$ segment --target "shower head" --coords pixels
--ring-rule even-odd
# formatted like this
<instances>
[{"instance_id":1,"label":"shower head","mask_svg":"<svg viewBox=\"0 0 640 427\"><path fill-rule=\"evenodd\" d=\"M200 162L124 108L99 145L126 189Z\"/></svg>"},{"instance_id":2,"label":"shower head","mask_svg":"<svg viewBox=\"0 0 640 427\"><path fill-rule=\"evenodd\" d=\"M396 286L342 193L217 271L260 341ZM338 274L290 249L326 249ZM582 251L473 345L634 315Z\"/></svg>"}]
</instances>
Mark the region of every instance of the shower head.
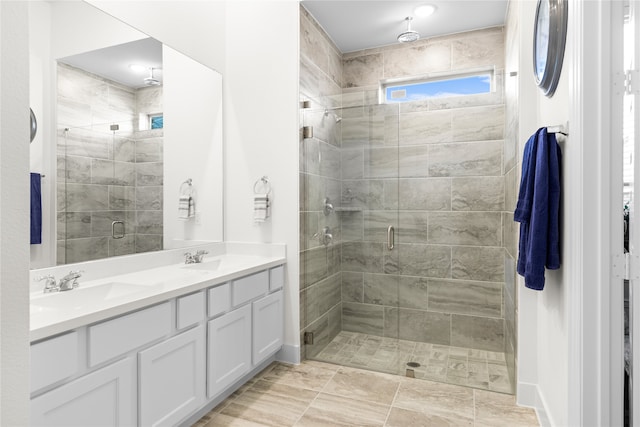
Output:
<instances>
[{"instance_id":1,"label":"shower head","mask_svg":"<svg viewBox=\"0 0 640 427\"><path fill-rule=\"evenodd\" d=\"M156 86L160 85L160 81L159 80L154 78L153 72L154 68L150 68L150 76L146 78L143 80L146 86Z\"/></svg>"},{"instance_id":2,"label":"shower head","mask_svg":"<svg viewBox=\"0 0 640 427\"><path fill-rule=\"evenodd\" d=\"M416 31L411 30L411 25L412 17L406 17L405 20L407 23L407 30L398 35L397 40L401 43L407 43L416 41L420 38L420 34Z\"/></svg>"},{"instance_id":3,"label":"shower head","mask_svg":"<svg viewBox=\"0 0 640 427\"><path fill-rule=\"evenodd\" d=\"M324 114L325 117L331 115L335 118L335 122L338 123L340 123L342 119L343 118L339 116L333 112L329 111L329 109L325 109Z\"/></svg>"}]
</instances>

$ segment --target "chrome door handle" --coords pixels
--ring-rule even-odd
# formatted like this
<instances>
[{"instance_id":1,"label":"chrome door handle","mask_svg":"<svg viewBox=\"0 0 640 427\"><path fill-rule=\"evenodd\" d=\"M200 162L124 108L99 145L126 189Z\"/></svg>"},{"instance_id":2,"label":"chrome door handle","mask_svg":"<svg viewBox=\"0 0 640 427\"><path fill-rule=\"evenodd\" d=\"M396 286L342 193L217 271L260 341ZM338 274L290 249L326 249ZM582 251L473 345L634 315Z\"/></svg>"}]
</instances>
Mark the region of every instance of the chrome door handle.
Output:
<instances>
[{"instance_id":1,"label":"chrome door handle","mask_svg":"<svg viewBox=\"0 0 640 427\"><path fill-rule=\"evenodd\" d=\"M387 249L391 251L394 247L395 233L394 227L393 226L389 226L387 232Z\"/></svg>"},{"instance_id":2,"label":"chrome door handle","mask_svg":"<svg viewBox=\"0 0 640 427\"><path fill-rule=\"evenodd\" d=\"M112 222L112 238L115 239L121 239L125 237L125 226L123 221L117 221L117 220ZM116 230L116 226L119 225L121 230L118 233Z\"/></svg>"}]
</instances>

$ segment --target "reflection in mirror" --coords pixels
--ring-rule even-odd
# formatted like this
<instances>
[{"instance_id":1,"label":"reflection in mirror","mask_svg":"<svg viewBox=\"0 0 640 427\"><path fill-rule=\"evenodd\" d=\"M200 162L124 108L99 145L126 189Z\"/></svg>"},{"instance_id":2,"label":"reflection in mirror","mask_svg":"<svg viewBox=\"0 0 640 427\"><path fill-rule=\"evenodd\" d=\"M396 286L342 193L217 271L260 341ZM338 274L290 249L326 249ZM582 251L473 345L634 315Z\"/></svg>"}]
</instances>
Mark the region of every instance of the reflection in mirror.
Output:
<instances>
[{"instance_id":1,"label":"reflection in mirror","mask_svg":"<svg viewBox=\"0 0 640 427\"><path fill-rule=\"evenodd\" d=\"M37 46L38 36L32 44L32 57L45 57L34 64L46 64L48 55L53 65L31 70L32 92L40 92L41 111L55 113L43 123L51 130L39 144L32 144L31 167L33 172L46 172L47 178L42 180L44 200L49 193L51 202L43 200L43 245L32 245L32 268L71 263L193 245L222 239L222 125L221 75L83 2L32 2L35 13L30 25L41 25L49 19L51 47L47 55ZM196 214L186 219L179 218L178 206L181 184L188 179L192 180ZM47 135L53 141L48 149ZM47 77L51 90L47 93Z\"/></svg>"}]
</instances>

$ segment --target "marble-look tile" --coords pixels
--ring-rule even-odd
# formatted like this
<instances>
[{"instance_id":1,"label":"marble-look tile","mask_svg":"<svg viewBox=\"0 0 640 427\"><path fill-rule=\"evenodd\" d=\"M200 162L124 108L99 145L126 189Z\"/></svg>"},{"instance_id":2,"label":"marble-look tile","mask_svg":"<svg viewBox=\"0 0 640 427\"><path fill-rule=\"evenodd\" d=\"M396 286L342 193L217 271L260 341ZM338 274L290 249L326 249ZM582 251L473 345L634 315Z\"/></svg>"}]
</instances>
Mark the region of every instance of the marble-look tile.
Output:
<instances>
[{"instance_id":1,"label":"marble-look tile","mask_svg":"<svg viewBox=\"0 0 640 427\"><path fill-rule=\"evenodd\" d=\"M73 263L86 261L105 258L108 256L108 237L91 237L93 238L71 239L67 239L65 246L65 263Z\"/></svg>"},{"instance_id":2,"label":"marble-look tile","mask_svg":"<svg viewBox=\"0 0 640 427\"><path fill-rule=\"evenodd\" d=\"M307 138L301 139L300 154L300 172L306 172L304 173L319 175L319 160L320 162L319 145L320 141L315 138Z\"/></svg>"},{"instance_id":3,"label":"marble-look tile","mask_svg":"<svg viewBox=\"0 0 640 427\"><path fill-rule=\"evenodd\" d=\"M72 156L57 156L57 177L58 181L65 181L68 183L76 183L91 184L91 165L92 159L86 157Z\"/></svg>"},{"instance_id":4,"label":"marble-look tile","mask_svg":"<svg viewBox=\"0 0 640 427\"><path fill-rule=\"evenodd\" d=\"M341 88L328 76L319 69L305 57L303 55L300 59L300 93L310 98L317 99L323 106L332 107L339 107L339 100L341 96Z\"/></svg>"},{"instance_id":5,"label":"marble-look tile","mask_svg":"<svg viewBox=\"0 0 640 427\"><path fill-rule=\"evenodd\" d=\"M163 184L163 163L142 163L135 165L136 175L136 182L135 180L137 186L159 186Z\"/></svg>"},{"instance_id":6,"label":"marble-look tile","mask_svg":"<svg viewBox=\"0 0 640 427\"><path fill-rule=\"evenodd\" d=\"M475 246L471 247L465 246L454 246L452 249L452 278L456 279L471 280L476 280L490 282L501 282L505 280L504 267L504 252L503 248Z\"/></svg>"},{"instance_id":7,"label":"marble-look tile","mask_svg":"<svg viewBox=\"0 0 640 427\"><path fill-rule=\"evenodd\" d=\"M148 162L157 163L163 161L163 138L147 138L138 140L135 143L135 162L138 163L150 163Z\"/></svg>"},{"instance_id":8,"label":"marble-look tile","mask_svg":"<svg viewBox=\"0 0 640 427\"><path fill-rule=\"evenodd\" d=\"M342 179L362 179L364 175L364 152L362 147L358 147L356 148L343 148L341 151L341 157Z\"/></svg>"},{"instance_id":9,"label":"marble-look tile","mask_svg":"<svg viewBox=\"0 0 640 427\"><path fill-rule=\"evenodd\" d=\"M108 187L109 209L114 210L134 210L136 207L136 188L131 186L123 186L119 185L117 186L111 185Z\"/></svg>"},{"instance_id":10,"label":"marble-look tile","mask_svg":"<svg viewBox=\"0 0 640 427\"><path fill-rule=\"evenodd\" d=\"M307 324L316 320L321 316L325 314L333 307L341 301L341 277L339 273L331 276L305 289L307 293L306 302L306 312Z\"/></svg>"},{"instance_id":11,"label":"marble-look tile","mask_svg":"<svg viewBox=\"0 0 640 427\"><path fill-rule=\"evenodd\" d=\"M341 175L341 153L339 149L330 144L320 142L319 147L320 154L319 171L320 175L336 179L340 179Z\"/></svg>"},{"instance_id":12,"label":"marble-look tile","mask_svg":"<svg viewBox=\"0 0 640 427\"><path fill-rule=\"evenodd\" d=\"M447 41L442 42L432 39L415 45L407 46L397 49L386 49L384 52L384 79L392 78L412 76L433 72L440 72L450 70L451 62L451 43Z\"/></svg>"},{"instance_id":13,"label":"marble-look tile","mask_svg":"<svg viewBox=\"0 0 640 427\"><path fill-rule=\"evenodd\" d=\"M475 390L475 417L476 425L486 427L514 426L531 427L539 425L535 411L531 408L521 407L516 404L515 397L502 394L479 390Z\"/></svg>"},{"instance_id":14,"label":"marble-look tile","mask_svg":"<svg viewBox=\"0 0 640 427\"><path fill-rule=\"evenodd\" d=\"M323 200L326 196L324 193L323 182L320 176L303 173L299 174L300 182L300 211L319 211L323 210Z\"/></svg>"},{"instance_id":15,"label":"marble-look tile","mask_svg":"<svg viewBox=\"0 0 640 427\"><path fill-rule=\"evenodd\" d=\"M389 410L389 406L375 403L362 401L343 396L336 396L324 393L320 393L310 406L303 416L296 424L296 426L326 426L328 427L339 426L349 427L354 426L383 426Z\"/></svg>"},{"instance_id":16,"label":"marble-look tile","mask_svg":"<svg viewBox=\"0 0 640 427\"><path fill-rule=\"evenodd\" d=\"M342 180L341 204L345 207L358 207L375 210L385 209L384 190L384 181L380 180Z\"/></svg>"},{"instance_id":17,"label":"marble-look tile","mask_svg":"<svg viewBox=\"0 0 640 427\"><path fill-rule=\"evenodd\" d=\"M500 246L502 242L502 222L501 213L497 212L461 212L439 213L433 212L429 214L429 222L428 229L429 243L438 244L464 245L477 246Z\"/></svg>"},{"instance_id":18,"label":"marble-look tile","mask_svg":"<svg viewBox=\"0 0 640 427\"><path fill-rule=\"evenodd\" d=\"M58 212L58 224L64 222L61 235L59 235L59 238L67 238L71 239L91 237L91 229L92 225L91 220L91 214L88 212Z\"/></svg>"},{"instance_id":19,"label":"marble-look tile","mask_svg":"<svg viewBox=\"0 0 640 427\"><path fill-rule=\"evenodd\" d=\"M135 196L135 203L136 209L143 210L162 210L163 206L163 187L146 186L136 189Z\"/></svg>"},{"instance_id":20,"label":"marble-look tile","mask_svg":"<svg viewBox=\"0 0 640 427\"><path fill-rule=\"evenodd\" d=\"M364 226L363 211L357 212L345 212L340 216L341 224L341 232L343 241L362 241L364 238Z\"/></svg>"},{"instance_id":21,"label":"marble-look tile","mask_svg":"<svg viewBox=\"0 0 640 427\"><path fill-rule=\"evenodd\" d=\"M388 226L393 226L398 230L398 214L394 211L375 211L372 210L363 212L364 220L364 241L386 243L387 241Z\"/></svg>"},{"instance_id":22,"label":"marble-look tile","mask_svg":"<svg viewBox=\"0 0 640 427\"><path fill-rule=\"evenodd\" d=\"M297 421L318 393L314 391L293 387L283 384L275 384L264 380L260 380L230 403L220 414L228 416L275 427L291 426Z\"/></svg>"},{"instance_id":23,"label":"marble-look tile","mask_svg":"<svg viewBox=\"0 0 640 427\"><path fill-rule=\"evenodd\" d=\"M360 242L345 242L342 246L342 263L343 271L383 273L383 251L384 246L382 243Z\"/></svg>"},{"instance_id":24,"label":"marble-look tile","mask_svg":"<svg viewBox=\"0 0 640 427\"><path fill-rule=\"evenodd\" d=\"M399 386L401 378L388 375L342 367L338 371L325 387L322 392L340 396L342 396L361 401L371 402L386 405L390 405L393 401Z\"/></svg>"},{"instance_id":25,"label":"marble-look tile","mask_svg":"<svg viewBox=\"0 0 640 427\"><path fill-rule=\"evenodd\" d=\"M450 277L451 257L451 249L447 246L424 245L408 244L399 244L397 252L399 260L399 269L401 274L407 276L434 277L445 278Z\"/></svg>"},{"instance_id":26,"label":"marble-look tile","mask_svg":"<svg viewBox=\"0 0 640 427\"><path fill-rule=\"evenodd\" d=\"M135 162L136 146L136 142L134 139L122 137L116 137L113 142L110 157L116 161L123 162Z\"/></svg>"},{"instance_id":27,"label":"marble-look tile","mask_svg":"<svg viewBox=\"0 0 640 427\"><path fill-rule=\"evenodd\" d=\"M108 247L109 257L116 256L128 255L136 253L136 246L137 236L133 235L128 235L121 239L110 239ZM155 250L160 250L158 249L152 249Z\"/></svg>"},{"instance_id":28,"label":"marble-look tile","mask_svg":"<svg viewBox=\"0 0 640 427\"><path fill-rule=\"evenodd\" d=\"M518 173L515 167L508 171L504 177L505 201L505 210L509 212L514 212L515 210L518 196L519 184L517 177Z\"/></svg>"},{"instance_id":29,"label":"marble-look tile","mask_svg":"<svg viewBox=\"0 0 640 427\"><path fill-rule=\"evenodd\" d=\"M123 185L133 186L136 183L135 170L135 165L131 163L116 162L108 160L92 159L91 169L92 177L92 184Z\"/></svg>"},{"instance_id":30,"label":"marble-look tile","mask_svg":"<svg viewBox=\"0 0 640 427\"><path fill-rule=\"evenodd\" d=\"M301 288L305 288L325 278L327 273L327 264L326 249L323 247L319 247L314 249L304 251L300 253L300 266L301 264L300 278Z\"/></svg>"},{"instance_id":31,"label":"marble-look tile","mask_svg":"<svg viewBox=\"0 0 640 427\"><path fill-rule=\"evenodd\" d=\"M398 176L398 147L386 147L384 148L372 148L364 151L364 178L393 178Z\"/></svg>"},{"instance_id":32,"label":"marble-look tile","mask_svg":"<svg viewBox=\"0 0 640 427\"><path fill-rule=\"evenodd\" d=\"M327 51L327 44L317 27L312 24L309 19L301 16L300 23L300 53L305 56L321 70L326 72L329 67Z\"/></svg>"},{"instance_id":33,"label":"marble-look tile","mask_svg":"<svg viewBox=\"0 0 640 427\"><path fill-rule=\"evenodd\" d=\"M496 105L455 110L452 115L453 141L477 141L500 140L504 138L504 105Z\"/></svg>"},{"instance_id":34,"label":"marble-look tile","mask_svg":"<svg viewBox=\"0 0 640 427\"><path fill-rule=\"evenodd\" d=\"M439 312L465 314L480 316L485 316L500 317L502 308L502 283L497 283L434 279L428 279L429 293L428 309Z\"/></svg>"},{"instance_id":35,"label":"marble-look tile","mask_svg":"<svg viewBox=\"0 0 640 427\"><path fill-rule=\"evenodd\" d=\"M92 237L104 236L111 237L113 232L112 227L112 221L124 221L124 230L126 235L133 235L136 231L136 215L134 211L95 211L91 213Z\"/></svg>"},{"instance_id":36,"label":"marble-look tile","mask_svg":"<svg viewBox=\"0 0 640 427\"><path fill-rule=\"evenodd\" d=\"M428 212L422 211L401 212L398 213L399 219L399 226L396 226L396 242L401 244L414 243L423 243L427 242L428 234Z\"/></svg>"},{"instance_id":37,"label":"marble-look tile","mask_svg":"<svg viewBox=\"0 0 640 427\"><path fill-rule=\"evenodd\" d=\"M453 314L451 328L451 344L456 346L480 349L492 351L503 351L504 347L504 321L503 319Z\"/></svg>"},{"instance_id":38,"label":"marble-look tile","mask_svg":"<svg viewBox=\"0 0 640 427\"><path fill-rule=\"evenodd\" d=\"M398 280L399 282L398 276L392 275L364 273L364 303L369 304L392 306L398 306Z\"/></svg>"},{"instance_id":39,"label":"marble-look tile","mask_svg":"<svg viewBox=\"0 0 640 427\"><path fill-rule=\"evenodd\" d=\"M110 152L109 148L111 140L90 130L78 128L73 128L68 131L63 131L58 137L57 151L59 155L76 156L94 158L108 159Z\"/></svg>"},{"instance_id":40,"label":"marble-look tile","mask_svg":"<svg viewBox=\"0 0 640 427\"><path fill-rule=\"evenodd\" d=\"M446 345L450 345L451 329L451 317L449 314L429 312L424 310L400 309L398 318L399 324L399 339L422 342L427 342Z\"/></svg>"},{"instance_id":41,"label":"marble-look tile","mask_svg":"<svg viewBox=\"0 0 640 427\"><path fill-rule=\"evenodd\" d=\"M408 179L399 179L399 192L398 196L399 202L399 208L402 210L423 210L428 211L447 210L451 210L451 180L447 178L412 178Z\"/></svg>"},{"instance_id":42,"label":"marble-look tile","mask_svg":"<svg viewBox=\"0 0 640 427\"><path fill-rule=\"evenodd\" d=\"M501 70L504 66L504 34L501 32L495 32L490 30L484 33L479 31L464 37L460 37L452 41L451 48L451 69L458 70L487 66L491 66Z\"/></svg>"},{"instance_id":43,"label":"marble-look tile","mask_svg":"<svg viewBox=\"0 0 640 427\"><path fill-rule=\"evenodd\" d=\"M394 407L417 411L434 415L449 419L457 423L473 422L474 412L473 391L469 388L446 384L442 384L433 382L404 380L401 384L398 393L394 402Z\"/></svg>"},{"instance_id":44,"label":"marble-look tile","mask_svg":"<svg viewBox=\"0 0 640 427\"><path fill-rule=\"evenodd\" d=\"M143 234L163 234L163 216L162 211L136 211L136 233Z\"/></svg>"},{"instance_id":45,"label":"marble-look tile","mask_svg":"<svg viewBox=\"0 0 640 427\"><path fill-rule=\"evenodd\" d=\"M443 144L437 144L429 146L429 152L428 156L430 176L500 176L502 168L502 141L493 141Z\"/></svg>"},{"instance_id":46,"label":"marble-look tile","mask_svg":"<svg viewBox=\"0 0 640 427\"><path fill-rule=\"evenodd\" d=\"M388 418L386 422L385 426L390 427L426 426L441 427L466 426L473 426L473 420L463 420L465 421L451 419L437 415L429 414L422 412L393 407L392 407Z\"/></svg>"},{"instance_id":47,"label":"marble-look tile","mask_svg":"<svg viewBox=\"0 0 640 427\"><path fill-rule=\"evenodd\" d=\"M104 185L90 185L66 183L66 210L72 212L82 212L108 209L109 202L108 191L108 186Z\"/></svg>"},{"instance_id":48,"label":"marble-look tile","mask_svg":"<svg viewBox=\"0 0 640 427\"><path fill-rule=\"evenodd\" d=\"M417 145L438 143L451 142L453 137L452 122L453 113L451 111L444 110L432 112L430 111L401 114L399 121L399 137L401 146L410 145Z\"/></svg>"},{"instance_id":49,"label":"marble-look tile","mask_svg":"<svg viewBox=\"0 0 640 427\"><path fill-rule=\"evenodd\" d=\"M158 86L154 87L148 87L140 88L135 91L136 111L142 114L155 114L161 112L163 109L163 86Z\"/></svg>"},{"instance_id":50,"label":"marble-look tile","mask_svg":"<svg viewBox=\"0 0 640 427\"><path fill-rule=\"evenodd\" d=\"M399 307L404 308L425 309L427 306L428 282L426 278L405 276L399 276L398 293Z\"/></svg>"},{"instance_id":51,"label":"marble-look tile","mask_svg":"<svg viewBox=\"0 0 640 427\"><path fill-rule=\"evenodd\" d=\"M347 88L354 87L358 87L372 85L377 85L383 77L383 54L372 54L370 55L364 55L343 60L343 87Z\"/></svg>"},{"instance_id":52,"label":"marble-look tile","mask_svg":"<svg viewBox=\"0 0 640 427\"><path fill-rule=\"evenodd\" d=\"M519 223L514 221L512 212L504 212L502 216L503 227L503 236L504 246L506 251L509 255L515 259L518 255L519 229Z\"/></svg>"},{"instance_id":53,"label":"marble-look tile","mask_svg":"<svg viewBox=\"0 0 640 427\"><path fill-rule=\"evenodd\" d=\"M503 211L505 208L505 190L503 177L474 177L472 178L453 178L451 184L451 209L458 211Z\"/></svg>"},{"instance_id":54,"label":"marble-look tile","mask_svg":"<svg viewBox=\"0 0 640 427\"><path fill-rule=\"evenodd\" d=\"M383 307L379 306L364 304L342 302L342 317L343 329L346 331L358 332L381 336L383 332Z\"/></svg>"},{"instance_id":55,"label":"marble-look tile","mask_svg":"<svg viewBox=\"0 0 640 427\"><path fill-rule=\"evenodd\" d=\"M414 146L403 146L399 147L399 177L404 178L415 177L419 178L428 176L428 145L416 145Z\"/></svg>"},{"instance_id":56,"label":"marble-look tile","mask_svg":"<svg viewBox=\"0 0 640 427\"><path fill-rule=\"evenodd\" d=\"M319 224L318 212L300 212L300 230L299 234L300 242L300 249L303 250L314 248L320 246L320 241L317 236L320 231Z\"/></svg>"},{"instance_id":57,"label":"marble-look tile","mask_svg":"<svg viewBox=\"0 0 640 427\"><path fill-rule=\"evenodd\" d=\"M322 389L333 376L338 368L331 365L316 363L308 363L296 365L290 365L282 363L277 363L260 375L261 379L269 382L288 385L294 387L318 391Z\"/></svg>"}]
</instances>

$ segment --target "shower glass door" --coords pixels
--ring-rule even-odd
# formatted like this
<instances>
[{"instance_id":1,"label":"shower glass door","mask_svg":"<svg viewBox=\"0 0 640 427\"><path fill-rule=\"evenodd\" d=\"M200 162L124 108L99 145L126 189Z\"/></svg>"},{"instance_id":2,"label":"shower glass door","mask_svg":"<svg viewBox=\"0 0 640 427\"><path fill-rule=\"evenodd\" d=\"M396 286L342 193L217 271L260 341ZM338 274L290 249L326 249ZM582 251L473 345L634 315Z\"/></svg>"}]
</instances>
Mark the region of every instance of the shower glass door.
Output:
<instances>
[{"instance_id":1,"label":"shower glass door","mask_svg":"<svg viewBox=\"0 0 640 427\"><path fill-rule=\"evenodd\" d=\"M301 209L301 325L307 358L394 374L403 373L409 356L399 341L399 277L397 241L398 237L398 186L399 170L398 105L359 105L334 109L314 108L301 110L302 131L300 151Z\"/></svg>"}]
</instances>

